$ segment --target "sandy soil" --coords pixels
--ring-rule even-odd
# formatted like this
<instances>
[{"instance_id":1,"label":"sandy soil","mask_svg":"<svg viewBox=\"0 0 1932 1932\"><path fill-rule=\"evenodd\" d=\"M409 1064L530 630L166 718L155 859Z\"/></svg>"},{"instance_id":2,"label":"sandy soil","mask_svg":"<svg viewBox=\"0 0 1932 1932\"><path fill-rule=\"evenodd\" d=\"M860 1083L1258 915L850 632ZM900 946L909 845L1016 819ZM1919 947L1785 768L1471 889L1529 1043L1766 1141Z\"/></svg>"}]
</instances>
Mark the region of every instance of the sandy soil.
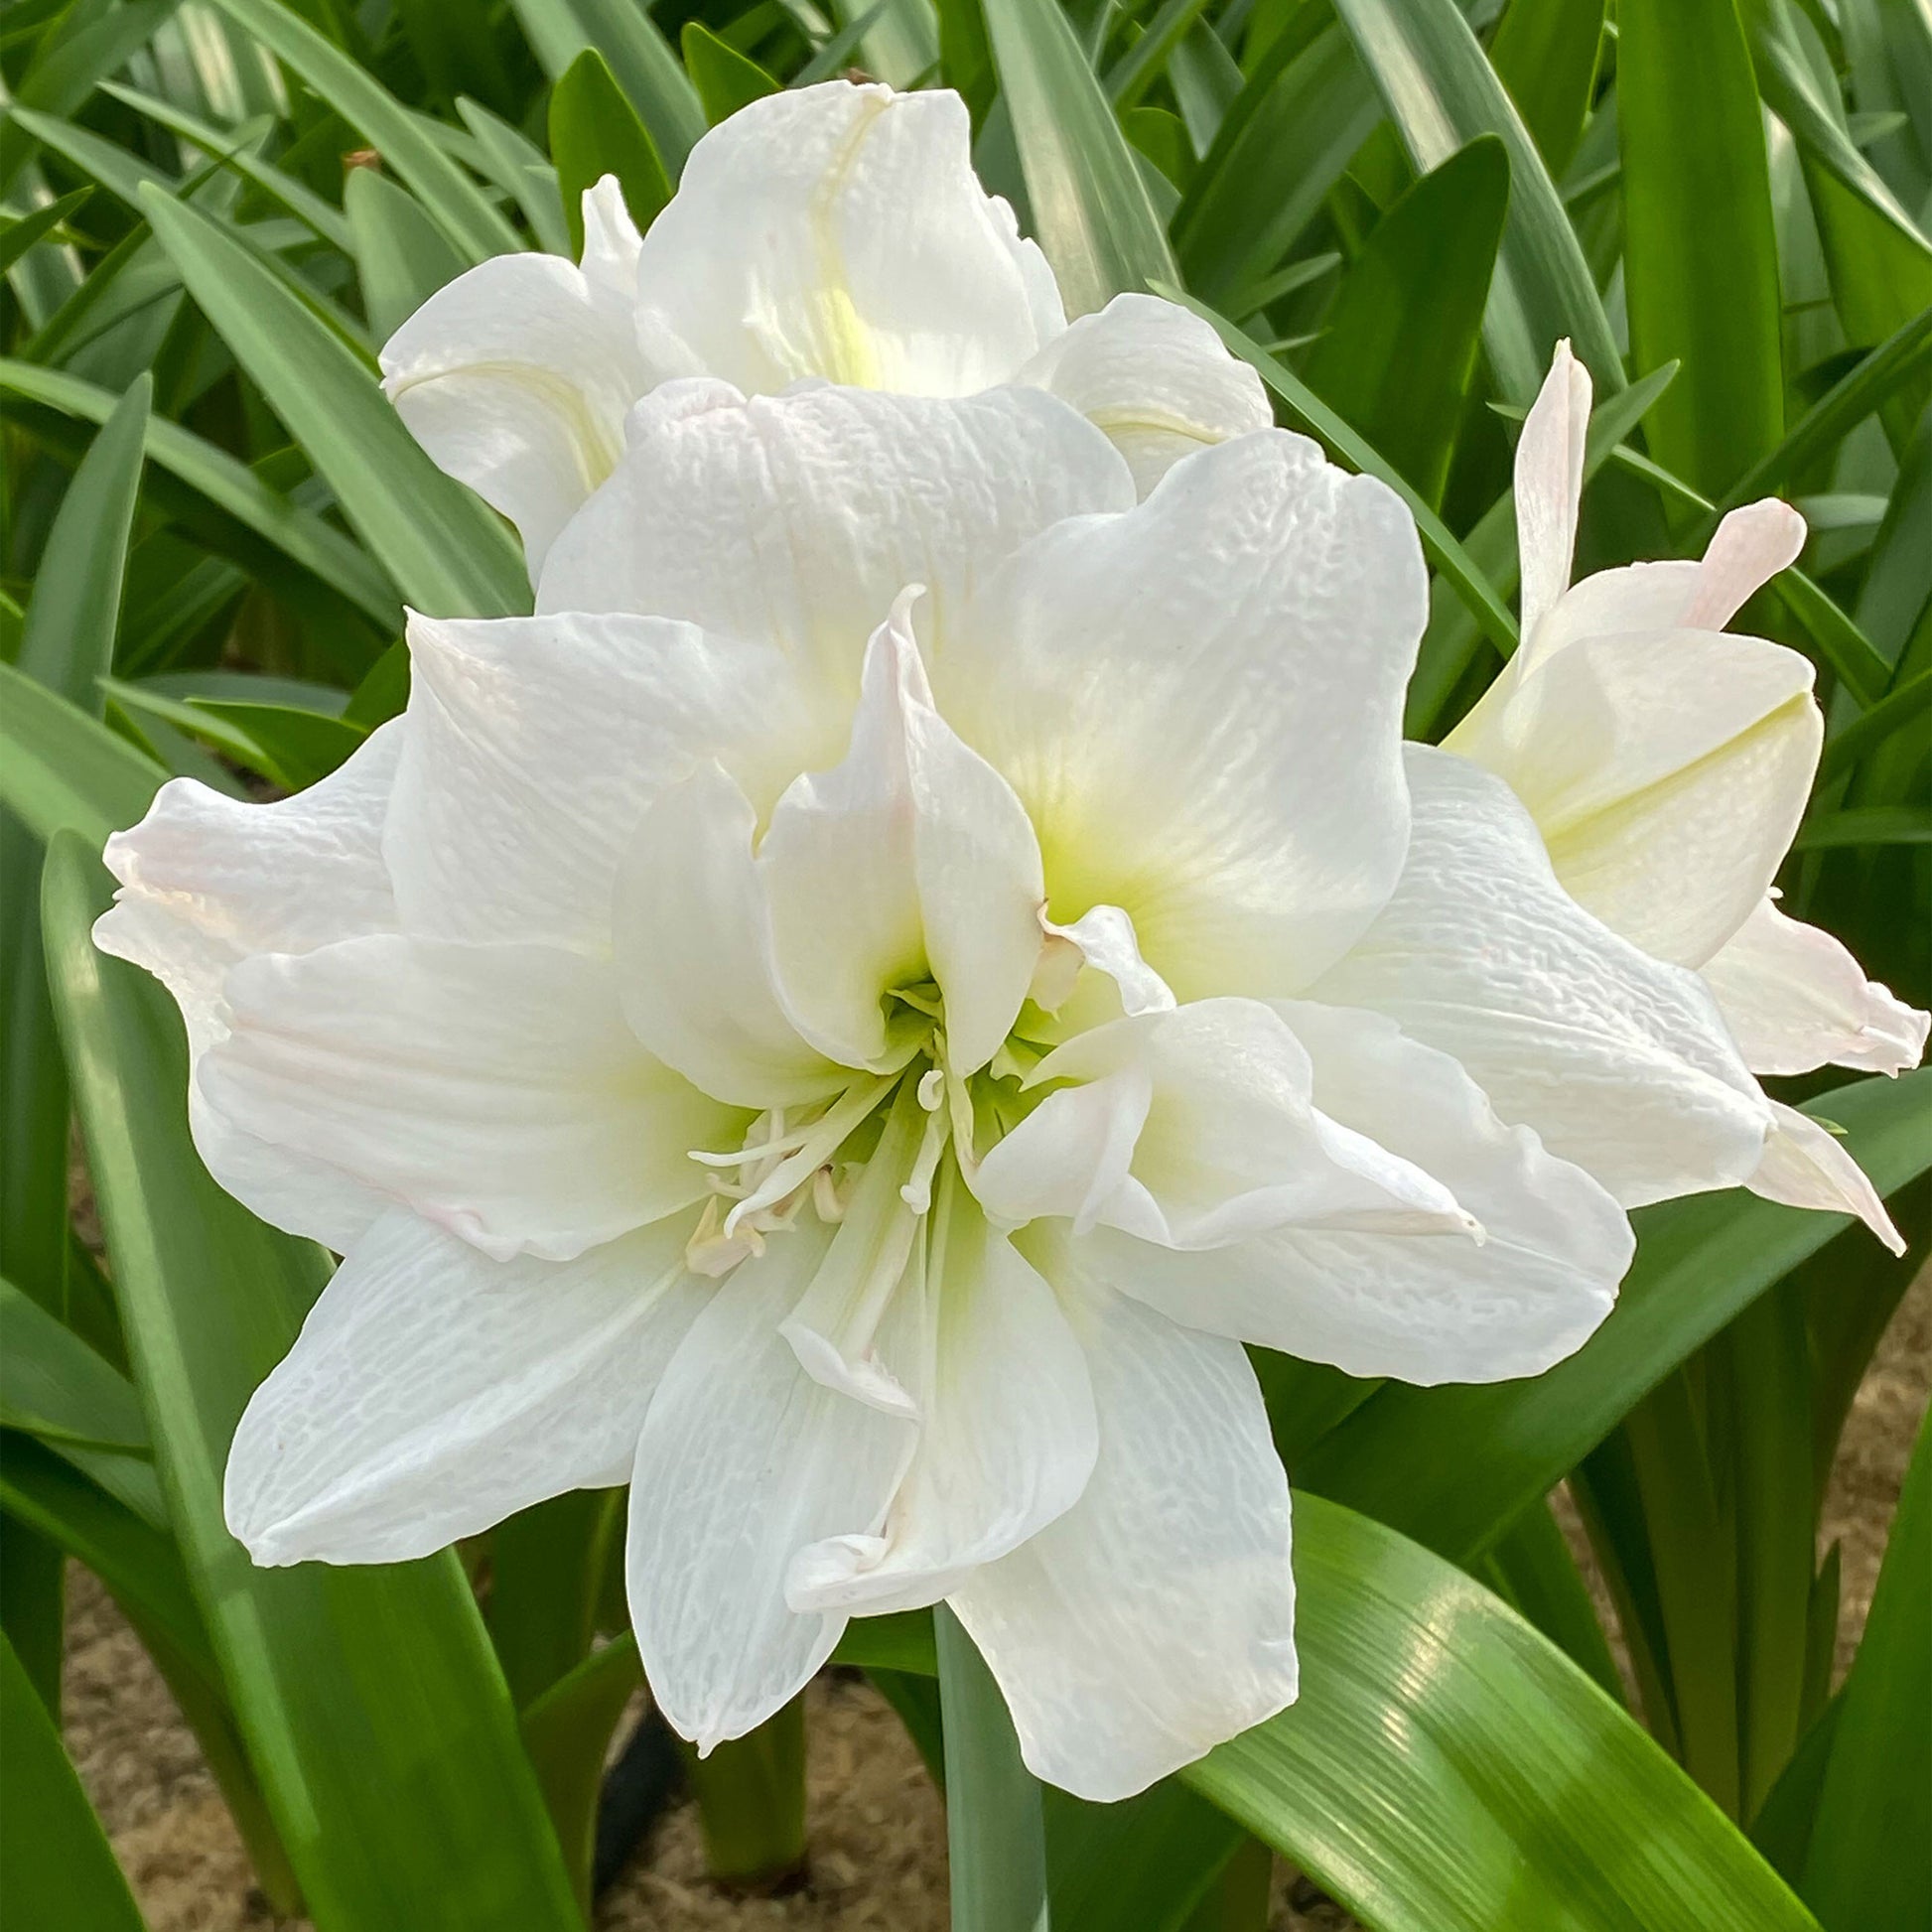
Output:
<instances>
[{"instance_id":1,"label":"sandy soil","mask_svg":"<svg viewBox=\"0 0 1932 1932\"><path fill-rule=\"evenodd\" d=\"M809 1691L812 1864L806 1888L783 1899L731 1899L705 1882L695 1815L682 1805L660 1823L599 1912L599 1932L942 1932L946 1920L942 1807L890 1708L862 1683L822 1680ZM251 1889L245 1858L195 1743L139 1644L90 1577L75 1571L66 1689L68 1741L155 1932L266 1932L272 1921ZM1842 1540L1845 1611L1840 1638L1841 1668L1856 1648L1914 1436L1932 1383L1932 1272L1905 1298L1859 1396L1827 1500L1823 1541ZM1348 1920L1280 1870L1274 1932L1337 1932Z\"/></svg>"}]
</instances>

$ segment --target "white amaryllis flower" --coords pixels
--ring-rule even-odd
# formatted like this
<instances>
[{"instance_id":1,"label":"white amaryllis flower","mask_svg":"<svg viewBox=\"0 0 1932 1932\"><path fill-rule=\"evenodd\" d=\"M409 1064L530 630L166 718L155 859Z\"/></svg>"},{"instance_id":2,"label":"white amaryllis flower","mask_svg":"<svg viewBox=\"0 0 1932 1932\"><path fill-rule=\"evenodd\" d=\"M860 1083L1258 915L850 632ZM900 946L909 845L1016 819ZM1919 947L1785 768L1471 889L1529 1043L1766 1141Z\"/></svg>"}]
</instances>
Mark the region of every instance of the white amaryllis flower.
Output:
<instances>
[{"instance_id":1,"label":"white amaryllis flower","mask_svg":"<svg viewBox=\"0 0 1932 1932\"><path fill-rule=\"evenodd\" d=\"M1022 238L1008 204L985 194L972 170L967 109L950 90L909 93L840 80L760 98L707 134L690 152L677 193L640 241L613 177L586 195L582 265L537 252L494 257L441 290L394 335L381 355L386 391L426 451L519 527L534 579L558 531L621 458L627 409L664 380L702 374L728 381L745 395L776 393L807 378L922 396L967 396L1010 382L1045 388L1090 417L1126 456L1144 493L1177 456L1272 421L1261 383L1196 316L1147 295L1126 295L1069 326L1054 277L1035 243Z\"/></svg>"},{"instance_id":2,"label":"white amaryllis flower","mask_svg":"<svg viewBox=\"0 0 1932 1932\"><path fill-rule=\"evenodd\" d=\"M1804 814L1824 736L1811 663L1792 649L1723 629L1747 599L1801 552L1805 522L1787 504L1768 498L1726 515L1702 560L1639 563L1570 584L1591 392L1589 376L1564 343L1522 432L1515 469L1522 583L1522 648L1446 745L1504 777L1535 818L1558 878L1577 901L1652 955L1701 972L1753 1072L1790 1075L1829 1063L1892 1075L1919 1062L1929 1020L1868 980L1840 941L1779 911L1772 882ZM1897 1252L1904 1246L1865 1175L1825 1127L1778 1102L1774 1130L1748 1186L1774 1200L1859 1214Z\"/></svg>"},{"instance_id":3,"label":"white amaryllis flower","mask_svg":"<svg viewBox=\"0 0 1932 1932\"><path fill-rule=\"evenodd\" d=\"M231 1448L227 1519L261 1563L416 1557L559 1490L630 1480L629 1600L650 1685L671 1723L705 1748L759 1724L812 1676L850 1616L949 1600L1000 1679L1033 1769L1089 1798L1124 1797L1295 1697L1289 1494L1242 1339L1417 1383L1530 1375L1574 1348L1609 1309L1632 1239L1611 1191L1500 1113L1462 1064L1407 1026L1449 1010L1505 1094L1576 1085L1571 1138L1628 1191L1711 1184L1755 1163L1765 1116L1700 981L1618 940L1563 896L1506 786L1441 752L1403 757L1398 716L1426 605L1414 527L1392 494L1270 429L1177 463L1143 501L1116 446L1066 403L1026 387L950 402L821 386L759 398L704 380L663 385L632 412L626 459L549 561L534 619L413 621L410 705L322 785L263 806L177 781L106 855L122 886L97 940L163 977L188 1019L196 1139L216 1177L261 1214L345 1254L290 1355L252 1399Z\"/></svg>"}]
</instances>

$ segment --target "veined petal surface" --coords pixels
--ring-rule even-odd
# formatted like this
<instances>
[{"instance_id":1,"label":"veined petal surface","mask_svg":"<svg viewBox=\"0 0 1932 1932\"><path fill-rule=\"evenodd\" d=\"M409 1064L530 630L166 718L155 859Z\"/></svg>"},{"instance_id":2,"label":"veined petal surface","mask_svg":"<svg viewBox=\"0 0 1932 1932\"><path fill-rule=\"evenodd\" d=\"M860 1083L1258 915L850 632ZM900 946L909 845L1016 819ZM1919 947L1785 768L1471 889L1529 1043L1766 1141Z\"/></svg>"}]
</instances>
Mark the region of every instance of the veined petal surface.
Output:
<instances>
[{"instance_id":1,"label":"veined petal surface","mask_svg":"<svg viewBox=\"0 0 1932 1932\"><path fill-rule=\"evenodd\" d=\"M1039 248L1021 238L1010 207L983 191L971 166L969 117L960 96L945 89L898 94L882 85L831 81L759 99L710 132L690 153L676 196L648 230L638 262L638 338L646 363L661 374L713 373L748 394L779 391L802 377L917 395L962 396L1003 382L1065 323L1058 290Z\"/></svg>"},{"instance_id":2,"label":"veined petal surface","mask_svg":"<svg viewBox=\"0 0 1932 1932\"><path fill-rule=\"evenodd\" d=\"M1176 1320L1333 1365L1355 1376L1397 1378L1422 1385L1506 1379L1539 1372L1574 1351L1607 1315L1635 1245L1627 1219L1606 1191L1580 1169L1549 1154L1528 1128L1503 1126L1478 1087L1454 1059L1406 1037L1391 1021L1366 1012L1296 1002L1278 1010L1311 1064L1313 1098L1328 1119L1430 1176L1467 1218L1468 1227L1298 1221L1213 1250L1174 1250L1102 1226L1076 1245L1086 1267Z\"/></svg>"},{"instance_id":3,"label":"veined petal surface","mask_svg":"<svg viewBox=\"0 0 1932 1932\"><path fill-rule=\"evenodd\" d=\"M823 1386L808 1375L778 1329L827 1245L824 1232L803 1229L743 1264L718 1288L674 1354L647 1413L632 1476L626 1570L629 1604L646 1676L665 1719L703 1751L753 1728L788 1701L828 1658L847 1619L841 1612L792 1612L784 1598L785 1576L796 1552L833 1537L877 1534L913 1446L913 1426Z\"/></svg>"},{"instance_id":4,"label":"veined petal surface","mask_svg":"<svg viewBox=\"0 0 1932 1932\"><path fill-rule=\"evenodd\" d=\"M1046 1241L1037 1262L1055 1285L1086 1356L1100 1433L1097 1462L1079 1502L1003 1560L974 1571L948 1598L1005 1692L1028 1767L1044 1780L1097 1803L1125 1798L1293 1702L1298 1690L1288 1487L1251 1367L1238 1343L1186 1329L1083 1273Z\"/></svg>"},{"instance_id":5,"label":"veined petal surface","mask_svg":"<svg viewBox=\"0 0 1932 1932\"><path fill-rule=\"evenodd\" d=\"M1796 1074L1830 1063L1873 1073L1895 1074L1917 1065L1923 1055L1932 1017L1897 1000L1885 986L1869 980L1844 945L1824 930L1789 918L1769 896L1760 901L1740 928L1702 969L1748 1065L1760 1074Z\"/></svg>"},{"instance_id":6,"label":"veined petal surface","mask_svg":"<svg viewBox=\"0 0 1932 1932\"><path fill-rule=\"evenodd\" d=\"M1135 488L1125 463L1103 436L1066 405L1035 389L1005 389L952 402L816 385L748 400L722 381L669 383L641 402L629 417L625 457L551 553L538 586L538 611L622 612L684 620L717 636L768 642L789 653L815 689L855 697L867 640L904 588L925 586L919 628L943 632L960 605L1007 554L1067 516L1131 507Z\"/></svg>"},{"instance_id":7,"label":"veined petal surface","mask_svg":"<svg viewBox=\"0 0 1932 1932\"><path fill-rule=\"evenodd\" d=\"M1625 1206L1737 1183L1755 1170L1770 1126L1768 1106L1736 1052L1714 1000L1694 972L1653 959L1577 905L1558 884L1534 821L1504 781L1447 751L1412 745L1406 755L1415 819L1407 867L1389 905L1357 946L1310 990L1315 1001L1385 1012L1412 1037L1459 1059L1506 1122L1532 1127L1550 1152L1586 1170Z\"/></svg>"},{"instance_id":8,"label":"veined petal surface","mask_svg":"<svg viewBox=\"0 0 1932 1932\"><path fill-rule=\"evenodd\" d=\"M398 1562L424 1556L554 1493L625 1481L657 1377L705 1300L705 1288L683 1269L684 1226L660 1223L563 1262L491 1259L405 1209L392 1209L354 1246L314 1307L293 1349L249 1401L230 1448L224 1498L227 1524L259 1564Z\"/></svg>"},{"instance_id":9,"label":"veined petal surface","mask_svg":"<svg viewBox=\"0 0 1932 1932\"><path fill-rule=\"evenodd\" d=\"M703 1095L644 1051L623 1022L610 965L554 948L526 945L473 946L387 934L347 940L302 955L258 954L228 972L231 1035L203 1056L198 1079L208 1106L255 1138L340 1170L500 1260L522 1252L562 1261L697 1201L707 1189L689 1149L737 1145L750 1116ZM320 1232L296 1219L294 1232Z\"/></svg>"},{"instance_id":10,"label":"veined petal surface","mask_svg":"<svg viewBox=\"0 0 1932 1932\"><path fill-rule=\"evenodd\" d=\"M1207 449L1175 466L1142 506L1127 515L1066 520L1012 557L958 622L938 625L929 661L941 711L1013 785L1040 834L1051 917L1066 924L1102 902L1130 915L1146 961L1181 1001L1213 994L1285 995L1298 992L1366 928L1395 883L1407 837L1407 804L1398 744L1400 704L1426 611L1425 575L1415 529L1399 499L1378 483L1335 470L1308 440L1272 430Z\"/></svg>"}]
</instances>

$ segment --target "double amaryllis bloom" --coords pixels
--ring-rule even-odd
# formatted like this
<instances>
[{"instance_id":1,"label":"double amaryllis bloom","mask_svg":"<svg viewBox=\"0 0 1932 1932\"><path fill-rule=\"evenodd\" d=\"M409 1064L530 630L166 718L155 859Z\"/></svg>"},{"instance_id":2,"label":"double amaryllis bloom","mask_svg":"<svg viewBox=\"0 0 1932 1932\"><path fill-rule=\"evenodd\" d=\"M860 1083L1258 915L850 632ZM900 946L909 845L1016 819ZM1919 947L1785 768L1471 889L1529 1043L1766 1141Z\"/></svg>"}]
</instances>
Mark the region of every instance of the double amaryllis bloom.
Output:
<instances>
[{"instance_id":1,"label":"double amaryllis bloom","mask_svg":"<svg viewBox=\"0 0 1932 1932\"><path fill-rule=\"evenodd\" d=\"M701 1748L745 1732L798 1691L854 1616L949 1601L998 1675L1034 1770L1088 1798L1124 1797L1295 1698L1289 1491L1242 1342L1414 1383L1529 1376L1576 1348L1605 1315L1632 1251L1627 1205L1747 1180L1776 1193L1786 1117L1751 1076L1805 1051L1901 1065L1925 1026L1761 901L1791 824L1701 780L1714 748L1755 773L1770 647L1714 634L1734 604L1699 576L1669 609L1564 589L1575 488L1551 470L1585 407L1565 366L1525 436L1527 649L1453 752L1401 744L1401 703L1427 608L1418 538L1398 498L1267 423L1259 387L1188 315L1139 297L1067 326L1044 262L971 177L959 102L837 83L759 102L708 136L641 245L608 183L589 197L584 266L527 254L483 265L431 300L384 357L391 392L423 443L524 531L538 615L494 621L412 618L409 708L317 787L259 806L177 781L106 855L123 888L96 937L166 980L188 1021L194 1133L211 1172L256 1212L345 1256L292 1351L244 1414L228 1463L228 1522L260 1563L408 1559L568 1488L629 1482L629 1601L653 1695ZM1669 873L1698 913L1710 845L1750 838L1756 867L1690 940L1601 857ZM1750 961L1776 945L1823 963L1807 992ZM1817 727L1778 769L1802 794ZM1701 652L1687 695L1664 634Z\"/></svg>"}]
</instances>

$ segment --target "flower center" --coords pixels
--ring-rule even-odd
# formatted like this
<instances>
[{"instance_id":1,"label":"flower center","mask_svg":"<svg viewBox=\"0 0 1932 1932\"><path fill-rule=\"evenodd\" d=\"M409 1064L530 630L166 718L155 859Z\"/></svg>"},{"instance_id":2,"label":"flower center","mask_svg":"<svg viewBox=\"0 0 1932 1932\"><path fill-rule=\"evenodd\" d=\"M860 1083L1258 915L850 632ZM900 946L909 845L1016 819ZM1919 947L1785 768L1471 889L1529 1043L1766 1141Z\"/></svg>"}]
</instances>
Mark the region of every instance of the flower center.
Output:
<instances>
[{"instance_id":1,"label":"flower center","mask_svg":"<svg viewBox=\"0 0 1932 1932\"><path fill-rule=\"evenodd\" d=\"M752 1123L740 1148L730 1152L693 1151L691 1158L710 1170L712 1194L686 1247L687 1266L700 1275L722 1277L746 1257L763 1253L766 1235L793 1228L807 1208L826 1225L843 1221L857 1175L888 1139L881 1116L897 1116L907 1102L923 1117L915 1140L894 1133L892 1158L904 1164L898 1197L915 1219L929 1212L935 1175L950 1147L967 1174L976 1167L975 1085L958 1074L948 1058L942 1003L930 981L892 993L912 1025L904 1031L905 1061L892 1072L857 1072L845 1087L826 1101L801 1107L767 1109Z\"/></svg>"}]
</instances>

